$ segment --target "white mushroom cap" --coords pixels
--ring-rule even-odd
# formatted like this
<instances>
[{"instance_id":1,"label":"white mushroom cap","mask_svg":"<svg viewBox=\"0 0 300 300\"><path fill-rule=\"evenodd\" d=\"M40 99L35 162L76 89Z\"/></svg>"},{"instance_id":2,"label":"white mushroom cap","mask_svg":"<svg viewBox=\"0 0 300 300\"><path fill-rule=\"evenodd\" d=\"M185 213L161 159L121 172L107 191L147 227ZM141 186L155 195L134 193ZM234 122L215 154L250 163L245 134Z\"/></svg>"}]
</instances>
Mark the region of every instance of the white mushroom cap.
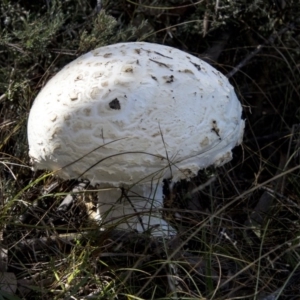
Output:
<instances>
[{"instance_id":1,"label":"white mushroom cap","mask_svg":"<svg viewBox=\"0 0 300 300\"><path fill-rule=\"evenodd\" d=\"M83 55L65 67L47 83L37 97L30 112L28 126L29 153L36 169L58 170L56 174L65 179L83 177L94 183L107 183L111 185L131 184L156 178L171 178L175 181L197 175L198 170L212 165L220 166L232 159L231 149L242 142L244 122L241 118L242 109L234 91L227 78L218 71L200 59L174 48L161 45L142 42L116 44L99 48Z\"/></svg>"}]
</instances>

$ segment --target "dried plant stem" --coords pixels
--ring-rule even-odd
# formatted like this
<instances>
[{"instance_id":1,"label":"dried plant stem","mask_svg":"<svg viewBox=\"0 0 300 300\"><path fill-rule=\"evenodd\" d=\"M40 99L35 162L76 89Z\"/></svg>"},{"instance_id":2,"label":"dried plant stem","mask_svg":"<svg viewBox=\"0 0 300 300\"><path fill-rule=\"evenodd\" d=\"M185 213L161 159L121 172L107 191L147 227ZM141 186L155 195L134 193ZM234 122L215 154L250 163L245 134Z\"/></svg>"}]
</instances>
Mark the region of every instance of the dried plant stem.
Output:
<instances>
[{"instance_id":1,"label":"dried plant stem","mask_svg":"<svg viewBox=\"0 0 300 300\"><path fill-rule=\"evenodd\" d=\"M289 30L295 28L295 24L293 23L289 23L288 25L284 27L278 32L276 32L270 35L270 36L264 43L257 46L254 51L253 51L246 57L235 67L234 66L233 70L226 75L227 78L231 78L233 76L243 67L255 56L265 47L274 43L275 39L279 37Z\"/></svg>"}]
</instances>

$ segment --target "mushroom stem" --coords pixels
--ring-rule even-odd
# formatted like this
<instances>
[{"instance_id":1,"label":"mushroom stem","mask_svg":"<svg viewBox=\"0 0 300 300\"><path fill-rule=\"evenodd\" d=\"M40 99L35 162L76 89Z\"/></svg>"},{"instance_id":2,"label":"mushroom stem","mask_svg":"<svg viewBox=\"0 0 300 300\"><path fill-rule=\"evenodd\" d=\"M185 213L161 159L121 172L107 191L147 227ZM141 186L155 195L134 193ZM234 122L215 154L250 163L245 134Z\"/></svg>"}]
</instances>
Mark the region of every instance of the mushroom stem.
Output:
<instances>
[{"instance_id":1,"label":"mushroom stem","mask_svg":"<svg viewBox=\"0 0 300 300\"><path fill-rule=\"evenodd\" d=\"M167 223L162 217L161 209L163 208L163 193L162 184L155 185L147 184L139 184L128 189L108 188L103 188L98 192L99 202L98 211L100 218L104 225L113 224L119 229L124 230L134 230L141 233L148 232L153 236L161 236L168 237L176 235L176 230Z\"/></svg>"},{"instance_id":2,"label":"mushroom stem","mask_svg":"<svg viewBox=\"0 0 300 300\"><path fill-rule=\"evenodd\" d=\"M110 188L102 188L98 193L98 212L100 219L104 225L111 225L116 226L117 229L130 231L134 230L140 233L148 233L155 237L162 237L169 238L176 235L176 230L165 221L162 217L161 209L163 208L163 199L164 199L162 182L157 184L142 184L136 185L128 189ZM177 269L175 265L171 263L167 263L167 275L169 288L172 294L172 299L178 299L176 287L178 283L176 279L177 273Z\"/></svg>"}]
</instances>

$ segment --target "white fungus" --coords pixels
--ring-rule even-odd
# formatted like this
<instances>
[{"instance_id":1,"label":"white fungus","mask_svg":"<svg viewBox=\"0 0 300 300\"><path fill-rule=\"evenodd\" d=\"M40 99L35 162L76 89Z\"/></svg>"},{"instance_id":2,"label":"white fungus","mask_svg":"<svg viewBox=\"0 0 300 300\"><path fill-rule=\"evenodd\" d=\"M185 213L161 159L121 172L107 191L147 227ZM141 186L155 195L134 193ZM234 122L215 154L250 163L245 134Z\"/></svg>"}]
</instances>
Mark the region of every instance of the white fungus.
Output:
<instances>
[{"instance_id":1,"label":"white fungus","mask_svg":"<svg viewBox=\"0 0 300 300\"><path fill-rule=\"evenodd\" d=\"M203 61L180 50L162 45L140 42L116 44L96 49L80 57L66 66L50 80L38 95L31 109L28 122L29 153L35 168L56 171L56 175L65 179L84 178L108 188L99 193L100 211L105 222L120 222L120 217L125 215L125 220L117 226L122 229L151 230L153 235L167 235L175 231L162 219L158 209L163 206L162 179L169 179L174 182L195 176L199 170L211 165L220 166L232 159L231 149L242 142L244 122L241 118L242 109L233 88L224 75ZM130 201L117 202L121 192L118 187L130 187Z\"/></svg>"}]
</instances>

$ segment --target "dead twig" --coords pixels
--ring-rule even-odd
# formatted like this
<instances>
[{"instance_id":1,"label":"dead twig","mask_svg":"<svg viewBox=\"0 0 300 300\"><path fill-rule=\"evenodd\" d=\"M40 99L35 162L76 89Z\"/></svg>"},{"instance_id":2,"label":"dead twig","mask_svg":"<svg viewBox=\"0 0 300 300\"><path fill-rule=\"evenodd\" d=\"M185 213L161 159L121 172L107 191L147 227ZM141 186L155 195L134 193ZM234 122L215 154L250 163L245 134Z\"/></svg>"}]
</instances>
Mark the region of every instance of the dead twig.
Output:
<instances>
[{"instance_id":1,"label":"dead twig","mask_svg":"<svg viewBox=\"0 0 300 300\"><path fill-rule=\"evenodd\" d=\"M64 212L66 212L71 205L76 199L76 195L81 192L87 187L88 183L88 181L82 181L72 189L72 191L66 196L57 209L57 211Z\"/></svg>"},{"instance_id":2,"label":"dead twig","mask_svg":"<svg viewBox=\"0 0 300 300\"><path fill-rule=\"evenodd\" d=\"M233 70L226 75L227 78L231 78L234 75L243 67L266 46L274 43L275 39L279 37L289 30L295 28L295 23L289 23L288 25L284 27L278 32L276 32L270 35L270 36L264 43L257 46L253 52L252 52L240 62L237 66L233 68ZM297 22L299 21L298 19Z\"/></svg>"}]
</instances>

